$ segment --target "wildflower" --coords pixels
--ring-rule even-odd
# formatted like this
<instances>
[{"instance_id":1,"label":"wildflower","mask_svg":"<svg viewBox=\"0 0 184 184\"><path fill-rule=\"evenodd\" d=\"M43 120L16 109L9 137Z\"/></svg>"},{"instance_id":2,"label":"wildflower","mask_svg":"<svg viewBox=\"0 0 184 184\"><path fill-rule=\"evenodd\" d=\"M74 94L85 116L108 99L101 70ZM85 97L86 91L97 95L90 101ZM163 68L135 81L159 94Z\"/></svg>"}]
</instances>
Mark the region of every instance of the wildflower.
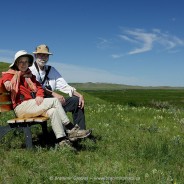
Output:
<instances>
[{"instance_id":1,"label":"wildflower","mask_svg":"<svg viewBox=\"0 0 184 184\"><path fill-rule=\"evenodd\" d=\"M157 169L153 169L152 172L154 174L156 174L157 173Z\"/></svg>"}]
</instances>

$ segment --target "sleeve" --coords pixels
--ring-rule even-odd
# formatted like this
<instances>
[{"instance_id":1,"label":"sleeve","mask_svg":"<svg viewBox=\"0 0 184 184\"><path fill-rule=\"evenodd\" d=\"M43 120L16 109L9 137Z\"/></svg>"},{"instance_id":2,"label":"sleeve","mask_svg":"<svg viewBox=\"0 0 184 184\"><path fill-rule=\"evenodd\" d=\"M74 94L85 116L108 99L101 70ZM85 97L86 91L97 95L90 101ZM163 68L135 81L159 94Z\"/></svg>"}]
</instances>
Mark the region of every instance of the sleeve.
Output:
<instances>
[{"instance_id":1,"label":"sleeve","mask_svg":"<svg viewBox=\"0 0 184 184\"><path fill-rule=\"evenodd\" d=\"M53 67L52 68L51 72L50 70L50 75L53 76L54 76L55 82L55 89L67 94L69 94L70 97L73 96L73 92L77 90L76 89L68 84L59 72Z\"/></svg>"},{"instance_id":2,"label":"sleeve","mask_svg":"<svg viewBox=\"0 0 184 184\"><path fill-rule=\"evenodd\" d=\"M5 73L7 74L3 74L2 77L2 83L5 83L7 81L12 81L10 80L14 77L13 76L12 74Z\"/></svg>"}]
</instances>

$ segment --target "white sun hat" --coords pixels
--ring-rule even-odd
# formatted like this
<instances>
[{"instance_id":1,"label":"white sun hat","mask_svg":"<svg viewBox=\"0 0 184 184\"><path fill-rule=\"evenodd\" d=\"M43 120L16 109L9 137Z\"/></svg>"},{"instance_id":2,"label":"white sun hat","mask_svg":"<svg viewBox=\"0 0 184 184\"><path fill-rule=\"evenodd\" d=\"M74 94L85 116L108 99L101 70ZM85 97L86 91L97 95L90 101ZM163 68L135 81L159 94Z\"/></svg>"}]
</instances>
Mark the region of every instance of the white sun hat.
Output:
<instances>
[{"instance_id":1,"label":"white sun hat","mask_svg":"<svg viewBox=\"0 0 184 184\"><path fill-rule=\"evenodd\" d=\"M21 50L17 52L14 57L14 62L8 67L11 68L12 68L19 57L25 56L29 57L29 65L30 67L33 63L34 59L34 57L26 51L25 50Z\"/></svg>"}]
</instances>

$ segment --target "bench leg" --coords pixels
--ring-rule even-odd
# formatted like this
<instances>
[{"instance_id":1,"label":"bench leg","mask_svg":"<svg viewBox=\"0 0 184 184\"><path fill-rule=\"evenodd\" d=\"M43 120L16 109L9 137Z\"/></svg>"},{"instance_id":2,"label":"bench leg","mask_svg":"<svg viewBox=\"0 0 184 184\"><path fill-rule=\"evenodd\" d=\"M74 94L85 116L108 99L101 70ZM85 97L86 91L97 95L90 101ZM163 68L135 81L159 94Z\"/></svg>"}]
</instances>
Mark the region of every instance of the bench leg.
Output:
<instances>
[{"instance_id":1,"label":"bench leg","mask_svg":"<svg viewBox=\"0 0 184 184\"><path fill-rule=\"evenodd\" d=\"M15 128L20 128L23 130L25 137L26 148L29 149L31 149L33 146L32 140L31 125L30 127L27 123L26 127L25 125L23 126L18 127L20 126L17 124L10 124L6 126L0 126L0 140L1 140L3 136L9 132L11 130ZM44 136L44 140L47 142L48 137L47 122L43 122L45 123L41 123L43 135Z\"/></svg>"},{"instance_id":2,"label":"bench leg","mask_svg":"<svg viewBox=\"0 0 184 184\"><path fill-rule=\"evenodd\" d=\"M42 126L42 130L44 141L44 143L48 143L48 135L47 122L44 122L40 124Z\"/></svg>"},{"instance_id":3,"label":"bench leg","mask_svg":"<svg viewBox=\"0 0 184 184\"><path fill-rule=\"evenodd\" d=\"M9 132L11 130L12 130L10 126L8 125L6 126L0 126L0 140L1 140L3 136Z\"/></svg>"},{"instance_id":4,"label":"bench leg","mask_svg":"<svg viewBox=\"0 0 184 184\"><path fill-rule=\"evenodd\" d=\"M33 146L32 142L32 138L31 127L29 127L28 124L25 128L24 126L23 129L25 137L26 147L27 149L31 149Z\"/></svg>"}]
</instances>

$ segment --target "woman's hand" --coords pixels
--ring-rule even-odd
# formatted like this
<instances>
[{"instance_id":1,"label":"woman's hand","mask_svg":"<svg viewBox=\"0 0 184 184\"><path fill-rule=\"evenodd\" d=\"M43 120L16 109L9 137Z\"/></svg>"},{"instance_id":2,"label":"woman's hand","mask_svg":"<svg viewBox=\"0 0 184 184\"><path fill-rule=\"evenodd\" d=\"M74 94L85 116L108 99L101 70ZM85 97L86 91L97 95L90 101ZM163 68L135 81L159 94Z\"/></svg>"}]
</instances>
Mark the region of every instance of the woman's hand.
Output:
<instances>
[{"instance_id":1,"label":"woman's hand","mask_svg":"<svg viewBox=\"0 0 184 184\"><path fill-rule=\"evenodd\" d=\"M38 106L42 103L44 98L39 96L38 95L35 99L36 103Z\"/></svg>"},{"instance_id":2,"label":"woman's hand","mask_svg":"<svg viewBox=\"0 0 184 184\"><path fill-rule=\"evenodd\" d=\"M12 83L10 81L6 81L4 84L5 87L7 91L11 91L12 89Z\"/></svg>"}]
</instances>

